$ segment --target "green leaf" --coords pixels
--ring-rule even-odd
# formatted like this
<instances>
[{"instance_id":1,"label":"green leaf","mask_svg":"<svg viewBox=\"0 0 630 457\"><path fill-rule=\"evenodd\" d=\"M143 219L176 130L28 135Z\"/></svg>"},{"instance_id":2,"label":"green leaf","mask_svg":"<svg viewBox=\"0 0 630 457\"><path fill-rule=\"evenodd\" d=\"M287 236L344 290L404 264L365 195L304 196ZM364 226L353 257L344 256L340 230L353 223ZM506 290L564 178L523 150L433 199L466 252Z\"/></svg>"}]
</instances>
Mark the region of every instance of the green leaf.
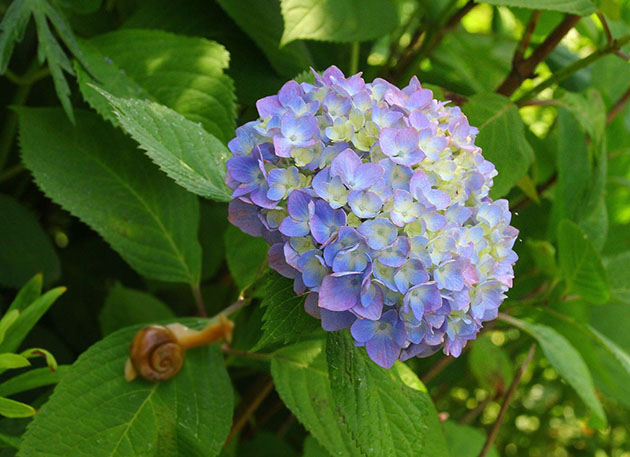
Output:
<instances>
[{"instance_id":1,"label":"green leaf","mask_svg":"<svg viewBox=\"0 0 630 457\"><path fill-rule=\"evenodd\" d=\"M582 127L596 143L601 142L605 133L606 123L606 108L598 90L590 87L584 94L580 94L572 92L564 92L558 101L563 107L571 112Z\"/></svg>"},{"instance_id":2,"label":"green leaf","mask_svg":"<svg viewBox=\"0 0 630 457\"><path fill-rule=\"evenodd\" d=\"M484 0L485 2L493 5L497 5L519 7L533 9L551 10L580 15L585 16L595 13L597 10L592 1L588 0Z\"/></svg>"},{"instance_id":3,"label":"green leaf","mask_svg":"<svg viewBox=\"0 0 630 457\"><path fill-rule=\"evenodd\" d=\"M115 331L125 327L140 324L154 323L158 321L175 317L173 313L164 303L148 293L124 287L120 283L116 283L110 291L105 299L104 305L99 315L102 336L106 336Z\"/></svg>"},{"instance_id":4,"label":"green leaf","mask_svg":"<svg viewBox=\"0 0 630 457\"><path fill-rule=\"evenodd\" d=\"M303 447L304 451L303 453L303 457L330 457L331 455L326 450L326 449L321 446L313 436L309 435L305 439Z\"/></svg>"},{"instance_id":5,"label":"green leaf","mask_svg":"<svg viewBox=\"0 0 630 457\"><path fill-rule=\"evenodd\" d=\"M219 346L215 345L188 350L183 367L175 377L166 382L152 383L139 379L130 382L124 381L123 372L129 343L138 327L124 329L107 337L86 351L63 378L48 401L38 413L24 437L20 452L21 457L42 456L67 456L70 448L74 457L156 456L211 457L218 455L230 428L233 411L233 399L232 390ZM209 321L189 320L182 323L197 329Z\"/></svg>"},{"instance_id":6,"label":"green leaf","mask_svg":"<svg viewBox=\"0 0 630 457\"><path fill-rule=\"evenodd\" d=\"M628 251L607 259L605 265L607 270L610 283L610 295L612 300L624 303L630 306L630 251Z\"/></svg>"},{"instance_id":7,"label":"green leaf","mask_svg":"<svg viewBox=\"0 0 630 457\"><path fill-rule=\"evenodd\" d=\"M18 310L10 310L4 314L0 320L0 345L4 341L7 330L16 322L19 317L20 313Z\"/></svg>"},{"instance_id":8,"label":"green leaf","mask_svg":"<svg viewBox=\"0 0 630 457\"><path fill-rule=\"evenodd\" d=\"M264 264L267 260L267 253L269 246L262 238L256 238L244 233L234 226L229 225L224 235L226 251L226 259L231 275L239 289L243 289L253 284L260 274Z\"/></svg>"},{"instance_id":9,"label":"green leaf","mask_svg":"<svg viewBox=\"0 0 630 457\"><path fill-rule=\"evenodd\" d=\"M312 60L304 43L290 43L280 49L280 43L283 27L283 21L278 0L218 0L218 2L225 11L238 25L258 46L263 52L275 70L282 76L291 77L312 64Z\"/></svg>"},{"instance_id":10,"label":"green leaf","mask_svg":"<svg viewBox=\"0 0 630 457\"><path fill-rule=\"evenodd\" d=\"M460 425L450 420L442 423L444 434L451 457L477 457L480 453L486 440L485 432L470 426ZM500 457L493 445L486 455L489 457Z\"/></svg>"},{"instance_id":11,"label":"green leaf","mask_svg":"<svg viewBox=\"0 0 630 457\"><path fill-rule=\"evenodd\" d=\"M52 24L65 46L81 63L89 72L90 66L84 57L73 34L72 29L66 18L45 0L27 0L32 12L36 27L38 39L38 59L40 63L47 62L53 81L57 95L69 119L74 123L74 115L70 99L71 92L63 73L64 72L74 76L72 66L63 49L54 36L50 27Z\"/></svg>"},{"instance_id":12,"label":"green leaf","mask_svg":"<svg viewBox=\"0 0 630 457\"><path fill-rule=\"evenodd\" d=\"M387 370L377 365L368 358L363 348L357 348L348 332L329 332L327 339L327 357L331 388L336 405L342 420L348 428L351 436L365 456L399 456L416 457L427 456L436 457L449 456L437 416L437 412L425 388L409 368L399 362L393 370ZM411 382L406 379L411 374Z\"/></svg>"},{"instance_id":13,"label":"green leaf","mask_svg":"<svg viewBox=\"0 0 630 457\"><path fill-rule=\"evenodd\" d=\"M43 272L48 284L55 281L60 277L60 263L51 241L39 224L34 214L19 203L13 198L0 194L0 213L3 217L0 221L0 283L6 286L18 288L38 272Z\"/></svg>"},{"instance_id":14,"label":"green leaf","mask_svg":"<svg viewBox=\"0 0 630 457\"><path fill-rule=\"evenodd\" d=\"M577 120L565 110L559 110L558 123L557 167L558 171L558 193L554 210L558 211L560 215L575 220L578 207L582 204L589 190L589 183L592 173L592 168L586 142L585 134L583 133Z\"/></svg>"},{"instance_id":15,"label":"green leaf","mask_svg":"<svg viewBox=\"0 0 630 457\"><path fill-rule=\"evenodd\" d=\"M568 342L566 338L548 326L531 323L508 316L503 316L504 320L521 329L537 340L541 347L545 356L558 373L576 392L593 414L592 421L595 427L606 427L607 421L605 413L595 391L590 371L583 359L573 346Z\"/></svg>"},{"instance_id":16,"label":"green leaf","mask_svg":"<svg viewBox=\"0 0 630 457\"><path fill-rule=\"evenodd\" d=\"M556 249L549 241L537 240L530 238L525 242L533 258L538 270L546 274L553 276L557 273L556 254Z\"/></svg>"},{"instance_id":17,"label":"green leaf","mask_svg":"<svg viewBox=\"0 0 630 457\"><path fill-rule=\"evenodd\" d=\"M9 369L21 368L25 367L30 366L30 363L25 356L12 353L0 353L0 371L3 371Z\"/></svg>"},{"instance_id":18,"label":"green leaf","mask_svg":"<svg viewBox=\"0 0 630 457\"><path fill-rule=\"evenodd\" d=\"M610 294L607 275L599 255L582 230L574 223L564 218L558 226L558 239L559 265L567 285L567 292L579 295L583 299L593 304L604 304L608 299Z\"/></svg>"},{"instance_id":19,"label":"green leaf","mask_svg":"<svg viewBox=\"0 0 630 457\"><path fill-rule=\"evenodd\" d=\"M350 435L347 425L342 420L336 407L329 379L323 340L312 340L285 347L275 352L271 364L271 371L278 394L287 407L293 412L296 417L321 445L333 456L354 457L363 457Z\"/></svg>"},{"instance_id":20,"label":"green leaf","mask_svg":"<svg viewBox=\"0 0 630 457\"><path fill-rule=\"evenodd\" d=\"M31 348L22 352L20 355L27 358L41 357L45 358L48 368L52 371L56 371L58 366L58 365L53 355L48 351L44 349L40 348Z\"/></svg>"},{"instance_id":21,"label":"green leaf","mask_svg":"<svg viewBox=\"0 0 630 457\"><path fill-rule=\"evenodd\" d=\"M43 283L43 278L41 274L36 274L21 288L9 308L9 311L15 310L22 311L29 305L38 298L41 294Z\"/></svg>"},{"instance_id":22,"label":"green leaf","mask_svg":"<svg viewBox=\"0 0 630 457\"><path fill-rule=\"evenodd\" d=\"M20 108L18 112L20 125L20 140L23 161L33 174L37 184L49 197L93 228L135 269L144 276L165 281L197 282L200 276L201 249L196 237L199 215L197 198L177 186L150 163L149 159L143 156L124 135L89 112L81 112L75 127L66 122L55 109L32 109Z\"/></svg>"},{"instance_id":23,"label":"green leaf","mask_svg":"<svg viewBox=\"0 0 630 457\"><path fill-rule=\"evenodd\" d=\"M469 369L478 381L482 387L487 389L491 392L505 392L512 381L514 369L510 360L504 350L497 346L491 341L490 337L486 334L478 338L474 342L471 347L468 358Z\"/></svg>"},{"instance_id":24,"label":"green leaf","mask_svg":"<svg viewBox=\"0 0 630 457\"><path fill-rule=\"evenodd\" d=\"M494 179L494 185L489 194L494 198L504 196L521 178L527 171L534 158L534 153L525 136L525 126L519 114L517 107L506 97L497 94L486 93L473 95L463 108L471 125L476 126L480 131L476 139L476 144L482 148L484 157L495 165L498 174Z\"/></svg>"},{"instance_id":25,"label":"green leaf","mask_svg":"<svg viewBox=\"0 0 630 457\"><path fill-rule=\"evenodd\" d=\"M231 193L225 184L226 162L230 155L226 147L215 137L204 130L202 126L187 119L180 114L160 104L141 100L117 98L99 89L100 93L110 102L124 130L137 141L151 159L170 177L177 183L191 192L214 200L227 202L231 200Z\"/></svg>"},{"instance_id":26,"label":"green leaf","mask_svg":"<svg viewBox=\"0 0 630 457\"><path fill-rule=\"evenodd\" d=\"M320 327L319 321L305 312L304 307L305 296L297 296L293 290L293 281L275 273L270 273L261 306L265 311L263 318L263 335L253 349L254 351L276 343L293 343L311 334Z\"/></svg>"},{"instance_id":27,"label":"green leaf","mask_svg":"<svg viewBox=\"0 0 630 457\"><path fill-rule=\"evenodd\" d=\"M205 130L225 143L234 136L235 118L235 107L233 81L225 73L229 63L229 53L218 43L201 38L195 38L154 30L141 30L123 29L97 36L89 41L91 48L85 45L87 58L94 67L92 73L103 89L116 97L126 98L131 97L155 101L172 109L195 123L201 123ZM105 117L112 120L112 110L104 102L103 97L86 83L97 83L85 75L80 75L79 81L82 94L89 104Z\"/></svg>"},{"instance_id":28,"label":"green leaf","mask_svg":"<svg viewBox=\"0 0 630 457\"><path fill-rule=\"evenodd\" d=\"M16 43L22 40L31 16L31 12L29 7L28 0L13 0L5 12L0 27L0 75L5 73Z\"/></svg>"},{"instance_id":29,"label":"green leaf","mask_svg":"<svg viewBox=\"0 0 630 457\"><path fill-rule=\"evenodd\" d=\"M36 414L36 410L27 404L6 398L0 396L0 415L11 418L23 418L32 416Z\"/></svg>"},{"instance_id":30,"label":"green leaf","mask_svg":"<svg viewBox=\"0 0 630 457\"><path fill-rule=\"evenodd\" d=\"M398 20L395 6L388 0L281 0L281 8L284 21L284 32L281 39L282 46L298 39L303 39L342 42L368 41L385 35L394 29L398 24Z\"/></svg>"},{"instance_id":31,"label":"green leaf","mask_svg":"<svg viewBox=\"0 0 630 457\"><path fill-rule=\"evenodd\" d=\"M19 436L14 436L3 433L0 433L0 442L1 442L7 445L16 449L19 449L20 443L21 445L21 440Z\"/></svg>"},{"instance_id":32,"label":"green leaf","mask_svg":"<svg viewBox=\"0 0 630 457\"><path fill-rule=\"evenodd\" d=\"M58 287L48 291L33 302L22 312L14 324L10 326L6 332L4 340L0 345L0 351L5 352L15 352L24 340L30 331L57 299L60 296L66 291L66 287Z\"/></svg>"},{"instance_id":33,"label":"green leaf","mask_svg":"<svg viewBox=\"0 0 630 457\"><path fill-rule=\"evenodd\" d=\"M55 371L52 371L47 367L33 369L13 377L0 384L0 396L9 396L21 393L30 390L45 386L57 384L70 368L68 365L59 365Z\"/></svg>"}]
</instances>

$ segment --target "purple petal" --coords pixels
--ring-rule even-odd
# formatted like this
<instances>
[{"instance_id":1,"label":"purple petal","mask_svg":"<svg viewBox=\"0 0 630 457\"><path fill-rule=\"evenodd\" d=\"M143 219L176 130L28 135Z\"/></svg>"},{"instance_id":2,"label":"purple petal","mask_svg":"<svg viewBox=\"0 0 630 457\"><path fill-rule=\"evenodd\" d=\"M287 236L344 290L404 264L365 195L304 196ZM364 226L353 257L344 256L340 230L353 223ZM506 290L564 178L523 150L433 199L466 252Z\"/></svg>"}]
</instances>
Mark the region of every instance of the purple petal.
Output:
<instances>
[{"instance_id":1,"label":"purple petal","mask_svg":"<svg viewBox=\"0 0 630 457\"><path fill-rule=\"evenodd\" d=\"M384 335L375 335L373 338L366 342L365 347L370 358L376 363L382 367L388 369L392 367L398 358L400 354L401 347Z\"/></svg>"},{"instance_id":2,"label":"purple petal","mask_svg":"<svg viewBox=\"0 0 630 457\"><path fill-rule=\"evenodd\" d=\"M331 311L326 309L320 308L321 322L322 328L327 331L335 331L349 328L357 319L355 315L350 312L346 311L341 312Z\"/></svg>"},{"instance_id":3,"label":"purple petal","mask_svg":"<svg viewBox=\"0 0 630 457\"><path fill-rule=\"evenodd\" d=\"M237 199L230 202L228 208L228 220L234 225L246 233L253 236L261 236L265 228L258 215L258 208L253 205L249 204Z\"/></svg>"},{"instance_id":4,"label":"purple petal","mask_svg":"<svg viewBox=\"0 0 630 457\"><path fill-rule=\"evenodd\" d=\"M320 287L319 294L319 304L320 308L328 309L332 311L345 311L354 307L360 301L361 277L359 273L339 276L329 275L324 278Z\"/></svg>"},{"instance_id":5,"label":"purple petal","mask_svg":"<svg viewBox=\"0 0 630 457\"><path fill-rule=\"evenodd\" d=\"M295 278L297 271L287 263L284 253L284 243L276 243L269 248L268 253L268 261L270 268L271 268L281 274L281 275L291 279Z\"/></svg>"}]
</instances>

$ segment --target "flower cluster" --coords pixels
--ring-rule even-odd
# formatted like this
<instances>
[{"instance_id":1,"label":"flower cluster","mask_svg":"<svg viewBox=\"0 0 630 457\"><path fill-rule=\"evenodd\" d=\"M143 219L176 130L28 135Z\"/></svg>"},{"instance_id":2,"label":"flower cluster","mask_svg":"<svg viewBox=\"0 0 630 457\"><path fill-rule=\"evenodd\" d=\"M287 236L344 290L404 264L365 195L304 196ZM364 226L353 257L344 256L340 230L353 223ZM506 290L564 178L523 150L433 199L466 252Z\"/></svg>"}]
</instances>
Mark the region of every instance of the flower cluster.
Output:
<instances>
[{"instance_id":1,"label":"flower cluster","mask_svg":"<svg viewBox=\"0 0 630 457\"><path fill-rule=\"evenodd\" d=\"M485 321L495 318L513 278L513 265L518 258L512 249L518 231L509 225L511 217L506 200L492 201L487 195L497 171L474 143L478 129L471 127L459 107L433 99L432 91L423 88L415 76L403 90L379 78L368 84L358 74L347 78L334 66L315 76L315 84L287 82L277 94L257 101L260 119L241 126L228 146L234 156L227 163L227 185L234 191L229 210L230 221L248 234L264 237L270 245L269 264L275 271L294 280L295 293L306 295L305 311L321 319L323 328L330 331L349 328L357 346L365 346L370 358L383 367L391 367L396 360L429 355L442 348L446 354L458 356L468 340L473 340Z\"/></svg>"}]
</instances>

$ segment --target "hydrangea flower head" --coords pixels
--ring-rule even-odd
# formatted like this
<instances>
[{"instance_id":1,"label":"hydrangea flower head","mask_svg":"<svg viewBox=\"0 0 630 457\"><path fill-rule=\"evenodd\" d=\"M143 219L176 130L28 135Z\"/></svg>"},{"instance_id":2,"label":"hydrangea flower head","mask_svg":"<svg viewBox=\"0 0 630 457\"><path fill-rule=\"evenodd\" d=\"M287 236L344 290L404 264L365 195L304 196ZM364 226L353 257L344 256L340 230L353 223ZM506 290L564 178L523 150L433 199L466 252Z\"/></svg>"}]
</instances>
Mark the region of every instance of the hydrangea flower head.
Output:
<instances>
[{"instance_id":1,"label":"hydrangea flower head","mask_svg":"<svg viewBox=\"0 0 630 457\"><path fill-rule=\"evenodd\" d=\"M321 320L324 330L349 329L358 347L364 345L370 358L381 366L390 368L395 361L417 356L426 357L441 349L448 355L459 356L467 341L474 339L485 321L496 318L499 307L512 283L514 262L518 259L512 248L519 231L510 226L511 214L506 200L493 201L487 196L497 172L475 144L476 128L471 126L459 107L435 100L431 91L422 87L415 76L403 90L379 78L368 84L358 74L347 78L334 66L315 76L315 84L287 82L278 94L261 99L256 103L260 118L239 128L229 147L234 156L227 162L227 185L234 191L228 214L232 223L251 235L264 237L270 243L269 262L272 269L293 280L296 294L306 294L305 310Z\"/></svg>"}]
</instances>

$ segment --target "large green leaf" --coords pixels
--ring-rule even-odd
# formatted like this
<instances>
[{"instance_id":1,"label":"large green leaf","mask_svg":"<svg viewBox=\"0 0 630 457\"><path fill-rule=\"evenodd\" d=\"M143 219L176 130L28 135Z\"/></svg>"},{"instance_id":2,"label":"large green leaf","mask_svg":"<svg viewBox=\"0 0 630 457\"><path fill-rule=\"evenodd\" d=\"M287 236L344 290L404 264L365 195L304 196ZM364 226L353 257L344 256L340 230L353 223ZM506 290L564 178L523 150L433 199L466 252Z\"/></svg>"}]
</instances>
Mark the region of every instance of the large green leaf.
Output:
<instances>
[{"instance_id":1,"label":"large green leaf","mask_svg":"<svg viewBox=\"0 0 630 457\"><path fill-rule=\"evenodd\" d=\"M582 203L588 190L588 185L592 172L592 168L586 142L586 138L576 118L565 110L560 110L558 117L558 143L557 147L558 191L556 205L560 208L553 208L561 215L571 219L575 218L577 209Z\"/></svg>"},{"instance_id":2,"label":"large green leaf","mask_svg":"<svg viewBox=\"0 0 630 457\"><path fill-rule=\"evenodd\" d=\"M38 272L42 272L47 283L56 281L60 274L60 263L54 248L49 238L41 227L33 214L12 198L0 194L0 213L2 217L0 221L0 283L6 286L18 288Z\"/></svg>"},{"instance_id":3,"label":"large green leaf","mask_svg":"<svg viewBox=\"0 0 630 457\"><path fill-rule=\"evenodd\" d=\"M484 157L495 165L498 174L494 179L494 185L489 194L494 198L504 196L518 181L527 171L534 158L534 153L525 136L525 126L519 114L517 107L506 97L496 94L487 93L473 95L463 108L471 125L476 126L480 131L476 139L476 144L482 148Z\"/></svg>"},{"instance_id":4,"label":"large green leaf","mask_svg":"<svg viewBox=\"0 0 630 457\"><path fill-rule=\"evenodd\" d=\"M608 274L610 285L611 299L618 302L626 304L630 307L630 250L610 258L605 259L605 264Z\"/></svg>"},{"instance_id":5,"label":"large green leaf","mask_svg":"<svg viewBox=\"0 0 630 457\"><path fill-rule=\"evenodd\" d=\"M142 275L155 279L196 283L200 277L201 249L196 237L199 215L198 200L164 176L124 135L89 112L81 112L75 128L61 117L57 109L35 109L19 108L21 154L25 165L31 170L38 185L48 196L96 230L134 268Z\"/></svg>"},{"instance_id":6,"label":"large green leaf","mask_svg":"<svg viewBox=\"0 0 630 457\"><path fill-rule=\"evenodd\" d=\"M275 273L270 273L261 306L266 310L263 316L263 335L256 345L254 350L276 343L292 343L304 338L320 327L319 321L305 312L304 307L305 296L297 296L293 290L293 281Z\"/></svg>"},{"instance_id":7,"label":"large green leaf","mask_svg":"<svg viewBox=\"0 0 630 457\"><path fill-rule=\"evenodd\" d=\"M267 260L267 253L269 246L262 238L256 238L244 233L239 229L230 224L224 234L227 265L234 280L239 289L243 289L251 285L259 277L264 264Z\"/></svg>"},{"instance_id":8,"label":"large green leaf","mask_svg":"<svg viewBox=\"0 0 630 457\"><path fill-rule=\"evenodd\" d=\"M558 226L558 240L559 262L563 278L566 282L568 293L579 295L583 299L594 304L602 304L608 300L610 293L606 271L603 266L599 255L582 230L574 223L564 218Z\"/></svg>"},{"instance_id":9,"label":"large green leaf","mask_svg":"<svg viewBox=\"0 0 630 457\"><path fill-rule=\"evenodd\" d=\"M225 143L234 136L235 106L232 80L224 73L229 63L229 54L224 47L215 42L200 38L187 37L161 31L124 29L100 35L91 39L84 52L89 61L93 65L92 74L105 90L115 96L148 99L158 102L180 113L193 122L200 122L207 131ZM95 81L84 74L79 77L81 90L87 101L100 113L111 120L111 110L104 102L101 95L86 84Z\"/></svg>"},{"instance_id":10,"label":"large green leaf","mask_svg":"<svg viewBox=\"0 0 630 457\"><path fill-rule=\"evenodd\" d=\"M593 426L604 427L607 422L605 413L595 391L590 371L584 360L566 338L548 326L531 323L511 317L503 317L506 321L521 329L537 340L541 347L545 356L558 373L576 392L593 414L592 418Z\"/></svg>"},{"instance_id":11,"label":"large green leaf","mask_svg":"<svg viewBox=\"0 0 630 457\"><path fill-rule=\"evenodd\" d=\"M115 331L128 326L140 324L152 323L174 317L173 312L161 301L148 293L124 287L117 282L109 292L99 316L102 336L105 336Z\"/></svg>"},{"instance_id":12,"label":"large green leaf","mask_svg":"<svg viewBox=\"0 0 630 457\"><path fill-rule=\"evenodd\" d=\"M370 360L362 348L357 348L348 332L330 332L327 339L327 351L328 369L333 396L341 418L348 428L353 440L365 456L447 457L448 453L435 408L423 385L411 370L399 361L391 371L380 367Z\"/></svg>"},{"instance_id":13,"label":"large green leaf","mask_svg":"<svg viewBox=\"0 0 630 457\"><path fill-rule=\"evenodd\" d=\"M484 2L495 5L512 6L532 9L553 10L585 16L595 13L597 9L591 0L587 0L484 0Z\"/></svg>"},{"instance_id":14,"label":"large green leaf","mask_svg":"<svg viewBox=\"0 0 630 457\"><path fill-rule=\"evenodd\" d=\"M340 417L334 401L328 374L324 341L320 339L301 342L281 349L276 352L271 362L271 371L277 391L283 401L305 427L331 455L342 457L363 457L351 435L347 425Z\"/></svg>"},{"instance_id":15,"label":"large green leaf","mask_svg":"<svg viewBox=\"0 0 630 457\"><path fill-rule=\"evenodd\" d=\"M281 41L281 45L285 45L290 42L299 39L304 39L343 42L365 41L380 37L392 31L398 23L396 8L389 0L281 0L281 8L284 21L284 31Z\"/></svg>"},{"instance_id":16,"label":"large green leaf","mask_svg":"<svg viewBox=\"0 0 630 457\"><path fill-rule=\"evenodd\" d=\"M58 385L50 399L41 409L25 435L19 456L24 457L44 456L103 457L163 456L210 457L218 455L230 428L233 411L233 399L232 390L219 346L213 345L187 351L183 368L171 381L152 383L139 379L129 382L124 379L123 372L129 344L137 328L126 328L107 337L83 353ZM208 321L185 321L186 325L198 327L205 325Z\"/></svg>"},{"instance_id":17,"label":"large green leaf","mask_svg":"<svg viewBox=\"0 0 630 457\"><path fill-rule=\"evenodd\" d=\"M279 45L283 28L283 21L278 0L219 0L218 2L225 11L254 42L260 47L275 70L280 74L286 77L292 77L309 66L312 62L307 48L304 43L290 43L280 49Z\"/></svg>"},{"instance_id":18,"label":"large green leaf","mask_svg":"<svg viewBox=\"0 0 630 457\"><path fill-rule=\"evenodd\" d=\"M218 201L231 201L230 192L225 184L226 162L230 155L229 151L216 137L206 132L200 124L190 121L180 114L158 103L142 100L117 98L99 89L100 93L105 96L112 106L122 127L137 141L151 159L170 177L183 187L196 194Z\"/></svg>"}]
</instances>

